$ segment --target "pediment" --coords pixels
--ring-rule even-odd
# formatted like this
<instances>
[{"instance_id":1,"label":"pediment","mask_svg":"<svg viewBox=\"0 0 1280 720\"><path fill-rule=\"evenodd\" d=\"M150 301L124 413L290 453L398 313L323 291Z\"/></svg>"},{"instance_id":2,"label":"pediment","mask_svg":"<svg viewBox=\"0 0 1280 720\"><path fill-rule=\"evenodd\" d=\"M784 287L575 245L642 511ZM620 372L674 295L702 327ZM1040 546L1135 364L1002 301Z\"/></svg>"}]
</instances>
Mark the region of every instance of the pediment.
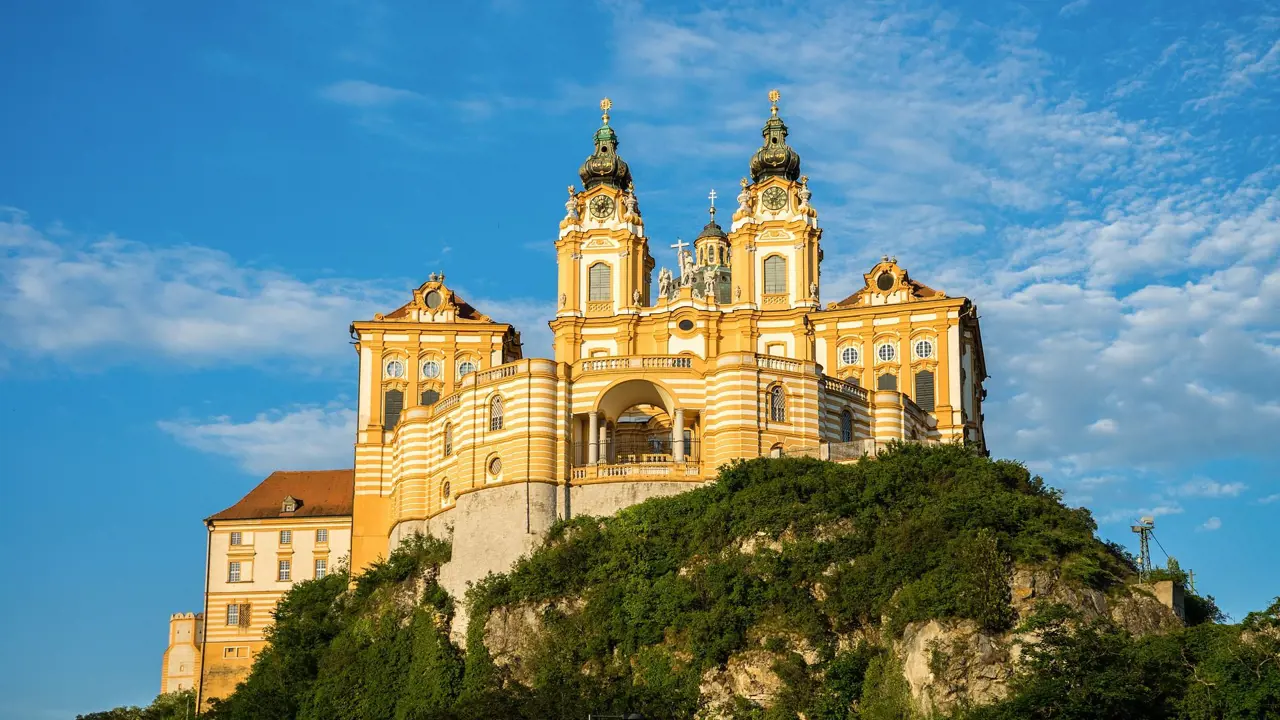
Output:
<instances>
[{"instance_id":1,"label":"pediment","mask_svg":"<svg viewBox=\"0 0 1280 720\"><path fill-rule=\"evenodd\" d=\"M444 275L432 273L426 282L414 290L412 300L389 314L375 314L374 321L427 322L465 322L488 323L493 322L491 318L477 310L444 284Z\"/></svg>"}]
</instances>

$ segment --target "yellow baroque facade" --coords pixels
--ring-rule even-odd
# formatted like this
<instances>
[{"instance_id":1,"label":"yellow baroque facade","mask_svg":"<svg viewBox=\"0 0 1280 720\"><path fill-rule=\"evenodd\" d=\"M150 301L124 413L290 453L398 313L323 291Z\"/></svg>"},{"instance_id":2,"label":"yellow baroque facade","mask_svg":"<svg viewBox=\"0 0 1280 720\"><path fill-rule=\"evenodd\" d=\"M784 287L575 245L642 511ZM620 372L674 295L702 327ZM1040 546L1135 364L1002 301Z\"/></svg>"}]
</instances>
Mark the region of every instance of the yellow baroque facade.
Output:
<instances>
[{"instance_id":1,"label":"yellow baroque facade","mask_svg":"<svg viewBox=\"0 0 1280 720\"><path fill-rule=\"evenodd\" d=\"M821 304L822 231L809 187L774 101L727 231L718 223L714 191L709 221L692 244L677 241L675 269L658 272L628 166L617 154L618 138L606 112L591 155L578 171L584 188L570 187L556 243L558 288L553 359L523 358L516 329L481 314L433 274L399 310L351 325L360 361L351 566L362 569L416 531L452 539L454 553L440 580L457 597L490 571L501 572L534 546L554 521L581 514L606 515L649 498L681 492L713 478L719 466L735 459L777 454L805 454L837 460L857 459L894 440L925 442L967 441L984 447L982 407L985 366L976 309L968 299L949 296L913 280L895 259L885 257L864 276L864 287L843 300Z\"/></svg>"}]
</instances>

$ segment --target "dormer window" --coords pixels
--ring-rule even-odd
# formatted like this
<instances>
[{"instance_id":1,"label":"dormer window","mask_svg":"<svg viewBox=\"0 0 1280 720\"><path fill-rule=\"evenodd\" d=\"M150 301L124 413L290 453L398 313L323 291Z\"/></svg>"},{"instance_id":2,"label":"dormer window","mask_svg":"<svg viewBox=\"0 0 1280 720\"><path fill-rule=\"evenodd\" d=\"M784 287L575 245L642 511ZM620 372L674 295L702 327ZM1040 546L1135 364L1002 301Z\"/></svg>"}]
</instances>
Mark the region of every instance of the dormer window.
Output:
<instances>
[{"instance_id":1,"label":"dormer window","mask_svg":"<svg viewBox=\"0 0 1280 720\"><path fill-rule=\"evenodd\" d=\"M300 503L299 501L291 496L287 496L282 503L282 513L295 513Z\"/></svg>"},{"instance_id":2,"label":"dormer window","mask_svg":"<svg viewBox=\"0 0 1280 720\"><path fill-rule=\"evenodd\" d=\"M876 285L879 290L883 292L888 292L894 286L895 280L893 275L888 272L883 272L876 278Z\"/></svg>"}]
</instances>

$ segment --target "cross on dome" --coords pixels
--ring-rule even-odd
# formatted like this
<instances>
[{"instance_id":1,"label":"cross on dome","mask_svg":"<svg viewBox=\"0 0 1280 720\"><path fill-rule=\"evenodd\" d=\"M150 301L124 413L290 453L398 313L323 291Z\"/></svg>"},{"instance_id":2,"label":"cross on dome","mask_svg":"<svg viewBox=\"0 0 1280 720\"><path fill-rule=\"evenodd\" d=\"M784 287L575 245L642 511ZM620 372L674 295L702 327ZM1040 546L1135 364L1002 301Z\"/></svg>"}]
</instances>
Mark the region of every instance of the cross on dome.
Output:
<instances>
[{"instance_id":1,"label":"cross on dome","mask_svg":"<svg viewBox=\"0 0 1280 720\"><path fill-rule=\"evenodd\" d=\"M717 194L714 188L712 188L708 196L712 207L714 210L715 203L716 197L717 199Z\"/></svg>"},{"instance_id":2,"label":"cross on dome","mask_svg":"<svg viewBox=\"0 0 1280 720\"><path fill-rule=\"evenodd\" d=\"M677 250L677 267L681 267L682 264L684 248L689 246L689 244L684 242L681 237L677 237L677 242L669 247Z\"/></svg>"}]
</instances>

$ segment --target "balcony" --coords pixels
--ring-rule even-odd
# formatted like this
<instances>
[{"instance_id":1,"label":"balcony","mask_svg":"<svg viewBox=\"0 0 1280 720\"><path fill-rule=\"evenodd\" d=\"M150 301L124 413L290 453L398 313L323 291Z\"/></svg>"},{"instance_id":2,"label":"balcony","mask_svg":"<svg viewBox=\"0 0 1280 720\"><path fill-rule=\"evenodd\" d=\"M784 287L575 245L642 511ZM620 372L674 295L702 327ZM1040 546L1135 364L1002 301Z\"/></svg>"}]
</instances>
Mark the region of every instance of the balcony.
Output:
<instances>
[{"instance_id":1,"label":"balcony","mask_svg":"<svg viewBox=\"0 0 1280 720\"><path fill-rule=\"evenodd\" d=\"M625 480L629 481L652 480L673 480L684 481L701 479L701 467L699 462L693 461L677 462L670 460L640 459L634 462L624 462L609 464L598 464L572 468L572 481L579 482Z\"/></svg>"}]
</instances>

